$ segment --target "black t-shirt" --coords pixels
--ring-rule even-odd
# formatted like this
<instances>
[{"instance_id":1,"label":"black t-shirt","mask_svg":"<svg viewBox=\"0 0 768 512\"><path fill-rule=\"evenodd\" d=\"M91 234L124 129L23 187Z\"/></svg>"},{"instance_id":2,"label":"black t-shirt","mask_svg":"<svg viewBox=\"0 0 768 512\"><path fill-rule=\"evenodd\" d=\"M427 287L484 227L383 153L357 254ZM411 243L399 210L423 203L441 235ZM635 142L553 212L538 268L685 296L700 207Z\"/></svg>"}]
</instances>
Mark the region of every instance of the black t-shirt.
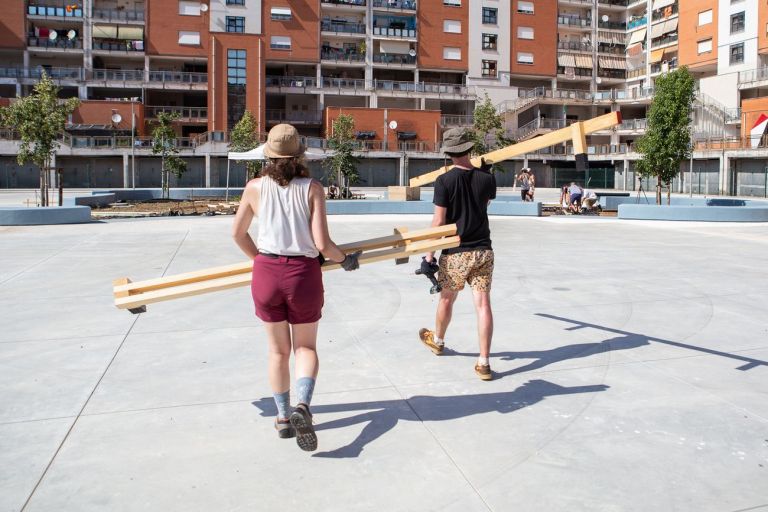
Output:
<instances>
[{"instance_id":1,"label":"black t-shirt","mask_svg":"<svg viewBox=\"0 0 768 512\"><path fill-rule=\"evenodd\" d=\"M461 239L461 245L456 248L443 250L444 254L483 249L492 249L487 211L488 202L496 197L496 181L494 175L478 169L467 170L455 167L446 173L438 177L435 183L433 203L438 206L447 208L446 224L457 224L458 234Z\"/></svg>"}]
</instances>

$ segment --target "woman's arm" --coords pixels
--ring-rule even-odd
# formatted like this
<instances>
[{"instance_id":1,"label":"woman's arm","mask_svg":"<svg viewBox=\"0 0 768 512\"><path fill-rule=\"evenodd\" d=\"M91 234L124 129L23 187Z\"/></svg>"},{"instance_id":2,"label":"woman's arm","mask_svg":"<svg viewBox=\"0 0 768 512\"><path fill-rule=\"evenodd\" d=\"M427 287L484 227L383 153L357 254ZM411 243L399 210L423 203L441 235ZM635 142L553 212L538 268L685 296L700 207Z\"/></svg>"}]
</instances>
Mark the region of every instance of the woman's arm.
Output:
<instances>
[{"instance_id":1,"label":"woman's arm","mask_svg":"<svg viewBox=\"0 0 768 512\"><path fill-rule=\"evenodd\" d=\"M258 190L253 180L246 185L234 220L232 234L233 238L242 251L251 259L255 259L258 254L258 250L253 240L248 231L254 216L254 210L253 201L257 198Z\"/></svg>"},{"instance_id":2,"label":"woman's arm","mask_svg":"<svg viewBox=\"0 0 768 512\"><path fill-rule=\"evenodd\" d=\"M324 191L322 186L318 181L313 181L310 187L309 196L309 200L311 215L311 228L313 239L317 248L326 259L341 263L347 255L331 240L328 229Z\"/></svg>"}]
</instances>

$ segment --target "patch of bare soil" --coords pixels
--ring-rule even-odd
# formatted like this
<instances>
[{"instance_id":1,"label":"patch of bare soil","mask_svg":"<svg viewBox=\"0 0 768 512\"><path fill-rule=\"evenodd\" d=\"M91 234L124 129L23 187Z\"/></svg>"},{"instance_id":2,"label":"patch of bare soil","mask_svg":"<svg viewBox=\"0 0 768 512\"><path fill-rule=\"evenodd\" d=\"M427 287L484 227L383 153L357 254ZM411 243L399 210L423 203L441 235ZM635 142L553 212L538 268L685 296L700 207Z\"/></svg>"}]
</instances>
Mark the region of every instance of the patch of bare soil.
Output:
<instances>
[{"instance_id":1,"label":"patch of bare soil","mask_svg":"<svg viewBox=\"0 0 768 512\"><path fill-rule=\"evenodd\" d=\"M201 200L166 200L132 201L113 203L107 206L92 209L92 216L100 218L121 217L173 216L194 215L235 214L239 203L231 201L227 202L213 198Z\"/></svg>"}]
</instances>

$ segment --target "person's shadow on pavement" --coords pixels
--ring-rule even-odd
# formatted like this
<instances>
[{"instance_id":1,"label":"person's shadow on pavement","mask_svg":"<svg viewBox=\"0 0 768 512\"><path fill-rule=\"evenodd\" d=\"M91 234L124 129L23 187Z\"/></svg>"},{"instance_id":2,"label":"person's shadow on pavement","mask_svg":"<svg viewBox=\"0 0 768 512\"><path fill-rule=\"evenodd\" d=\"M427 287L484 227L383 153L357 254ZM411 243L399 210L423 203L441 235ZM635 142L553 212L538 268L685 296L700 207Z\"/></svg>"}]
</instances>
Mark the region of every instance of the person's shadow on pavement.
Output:
<instances>
[{"instance_id":1,"label":"person's shadow on pavement","mask_svg":"<svg viewBox=\"0 0 768 512\"><path fill-rule=\"evenodd\" d=\"M367 424L350 444L329 451L314 453L315 457L343 458L358 457L366 446L396 426L399 421L446 421L474 415L495 412L507 414L537 403L550 396L607 391L609 385L594 385L565 387L543 380L531 380L512 391L482 394L439 397L418 395L405 400L394 400L313 406L312 410L314 414L366 411L353 416L318 424L315 429L319 431L346 427L362 423ZM273 399L265 397L252 403L261 410L261 416L275 416L276 410Z\"/></svg>"},{"instance_id":2,"label":"person's shadow on pavement","mask_svg":"<svg viewBox=\"0 0 768 512\"><path fill-rule=\"evenodd\" d=\"M598 342L567 345L547 350L535 351L523 351L517 352L513 351L490 353L491 359L497 358L506 361L535 359L534 361L518 368L502 372L493 372L494 379L540 369L555 363L567 360L589 357L602 352L633 349L649 344L648 338L640 335L625 335ZM454 356L477 357L478 352L458 352L446 347L441 356Z\"/></svg>"}]
</instances>

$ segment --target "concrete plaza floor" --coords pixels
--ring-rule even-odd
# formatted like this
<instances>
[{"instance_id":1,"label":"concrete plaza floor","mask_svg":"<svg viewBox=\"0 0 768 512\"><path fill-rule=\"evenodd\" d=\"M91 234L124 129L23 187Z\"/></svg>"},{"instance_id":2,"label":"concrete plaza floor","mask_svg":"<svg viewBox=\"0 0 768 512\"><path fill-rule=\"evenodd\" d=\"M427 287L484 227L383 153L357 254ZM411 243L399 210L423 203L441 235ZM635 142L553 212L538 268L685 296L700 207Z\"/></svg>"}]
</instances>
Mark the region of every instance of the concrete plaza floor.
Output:
<instances>
[{"instance_id":1,"label":"concrete plaza floor","mask_svg":"<svg viewBox=\"0 0 768 512\"><path fill-rule=\"evenodd\" d=\"M318 428L319 450L312 454L300 451L293 440L278 440L272 426L274 408L266 377L266 341L245 288L150 306L145 314L133 315L112 306L111 280L121 276L143 279L243 260L229 236L232 217L184 217L101 222L85 225L0 228L0 511L252 511L294 509L329 511L754 511L768 508L768 226L619 221L595 217L493 218L492 227L497 259L493 296L496 325L492 362L497 379L483 383L474 376L475 320L469 293L460 296L443 357L432 356L417 340L417 328L432 325L435 303L426 279L412 274L416 264L378 263L351 273L325 273L326 305L318 342L321 367L313 408ZM392 232L393 226L426 227L429 217L331 217L332 236L340 243Z\"/></svg>"}]
</instances>

